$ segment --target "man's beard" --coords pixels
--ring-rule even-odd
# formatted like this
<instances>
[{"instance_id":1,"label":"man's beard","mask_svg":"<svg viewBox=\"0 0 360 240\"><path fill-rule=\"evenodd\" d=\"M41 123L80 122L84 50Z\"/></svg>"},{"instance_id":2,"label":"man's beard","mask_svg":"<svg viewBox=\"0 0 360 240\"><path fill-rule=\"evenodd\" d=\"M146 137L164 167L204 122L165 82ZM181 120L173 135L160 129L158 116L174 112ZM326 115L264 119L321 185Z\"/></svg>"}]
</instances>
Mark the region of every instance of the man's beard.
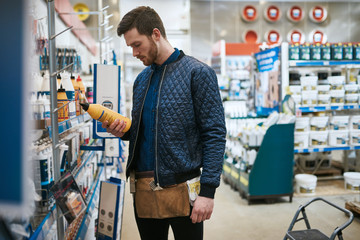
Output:
<instances>
[{"instance_id":1,"label":"man's beard","mask_svg":"<svg viewBox=\"0 0 360 240\"><path fill-rule=\"evenodd\" d=\"M147 57L146 57L144 62L142 63L146 66L149 66L154 63L155 63L155 61L157 57L158 53L158 49L154 41L150 37L150 42L151 44L149 52Z\"/></svg>"}]
</instances>

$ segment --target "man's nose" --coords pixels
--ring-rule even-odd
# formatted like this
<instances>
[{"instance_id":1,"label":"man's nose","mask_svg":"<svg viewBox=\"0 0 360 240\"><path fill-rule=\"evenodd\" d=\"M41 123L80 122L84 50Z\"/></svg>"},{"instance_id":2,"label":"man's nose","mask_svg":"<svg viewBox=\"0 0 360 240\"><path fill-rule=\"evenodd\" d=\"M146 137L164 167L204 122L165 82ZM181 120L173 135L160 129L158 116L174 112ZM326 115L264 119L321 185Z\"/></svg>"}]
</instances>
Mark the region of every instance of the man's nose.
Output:
<instances>
[{"instance_id":1,"label":"man's nose","mask_svg":"<svg viewBox=\"0 0 360 240\"><path fill-rule=\"evenodd\" d=\"M135 57L139 54L137 50L135 49L133 49L133 57Z\"/></svg>"}]
</instances>

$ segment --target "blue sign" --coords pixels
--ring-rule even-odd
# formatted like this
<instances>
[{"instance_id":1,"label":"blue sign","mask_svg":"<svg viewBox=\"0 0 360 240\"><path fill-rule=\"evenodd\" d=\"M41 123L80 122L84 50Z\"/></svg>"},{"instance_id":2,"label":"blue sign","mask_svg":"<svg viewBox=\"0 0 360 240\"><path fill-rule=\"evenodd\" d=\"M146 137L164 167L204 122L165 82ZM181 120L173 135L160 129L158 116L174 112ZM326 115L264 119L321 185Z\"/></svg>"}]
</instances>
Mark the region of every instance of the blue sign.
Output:
<instances>
[{"instance_id":1,"label":"blue sign","mask_svg":"<svg viewBox=\"0 0 360 240\"><path fill-rule=\"evenodd\" d=\"M279 81L280 69L280 65L279 56L280 48L276 47L254 54L257 62L258 72L256 81L255 100L256 111L258 115L264 116L268 115L274 111L279 111L280 99L280 87L281 85Z\"/></svg>"}]
</instances>

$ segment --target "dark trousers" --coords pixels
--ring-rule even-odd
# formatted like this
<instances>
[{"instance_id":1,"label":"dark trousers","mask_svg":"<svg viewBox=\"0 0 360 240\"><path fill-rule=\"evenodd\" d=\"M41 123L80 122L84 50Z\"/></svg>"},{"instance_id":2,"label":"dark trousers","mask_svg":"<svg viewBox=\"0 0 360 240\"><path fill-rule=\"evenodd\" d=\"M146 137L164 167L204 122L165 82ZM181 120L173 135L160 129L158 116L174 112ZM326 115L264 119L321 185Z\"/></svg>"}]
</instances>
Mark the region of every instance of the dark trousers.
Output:
<instances>
[{"instance_id":1,"label":"dark trousers","mask_svg":"<svg viewBox=\"0 0 360 240\"><path fill-rule=\"evenodd\" d=\"M189 216L183 217L179 217L163 219L158 219L138 218L135 207L135 217L140 236L142 240L167 240L168 238L169 226L171 226L174 236L175 240L203 240L203 222L199 223L193 224Z\"/></svg>"}]
</instances>

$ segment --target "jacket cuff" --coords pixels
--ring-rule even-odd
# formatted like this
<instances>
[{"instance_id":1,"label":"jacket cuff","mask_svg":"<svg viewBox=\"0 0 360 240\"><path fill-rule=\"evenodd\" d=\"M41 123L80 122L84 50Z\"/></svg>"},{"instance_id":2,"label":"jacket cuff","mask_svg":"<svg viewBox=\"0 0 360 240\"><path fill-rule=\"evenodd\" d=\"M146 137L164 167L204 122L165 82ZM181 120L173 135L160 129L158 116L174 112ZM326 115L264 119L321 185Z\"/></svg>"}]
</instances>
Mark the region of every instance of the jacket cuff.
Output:
<instances>
[{"instance_id":1,"label":"jacket cuff","mask_svg":"<svg viewBox=\"0 0 360 240\"><path fill-rule=\"evenodd\" d=\"M213 199L215 194L216 188L209 185L201 184L199 196L210 198L212 198Z\"/></svg>"}]
</instances>

